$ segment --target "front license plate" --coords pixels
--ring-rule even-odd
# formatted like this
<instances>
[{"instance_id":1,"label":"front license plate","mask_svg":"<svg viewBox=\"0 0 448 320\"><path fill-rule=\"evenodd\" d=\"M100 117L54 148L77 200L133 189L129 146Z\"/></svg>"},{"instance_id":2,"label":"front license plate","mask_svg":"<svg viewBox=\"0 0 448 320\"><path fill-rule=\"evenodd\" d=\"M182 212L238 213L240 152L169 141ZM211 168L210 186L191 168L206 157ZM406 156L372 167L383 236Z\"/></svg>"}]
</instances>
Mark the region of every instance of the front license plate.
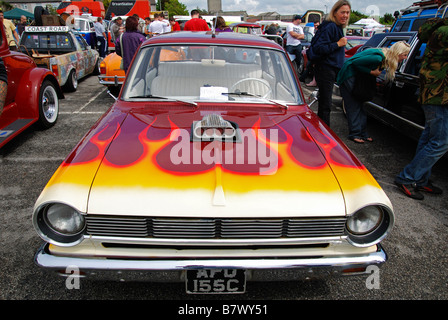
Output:
<instances>
[{"instance_id":1,"label":"front license plate","mask_svg":"<svg viewBox=\"0 0 448 320\"><path fill-rule=\"evenodd\" d=\"M245 292L246 277L245 276L245 270L239 269L202 269L200 270L187 270L186 277L186 292L189 293L201 294L214 293L223 293L228 294L241 293Z\"/></svg>"}]
</instances>

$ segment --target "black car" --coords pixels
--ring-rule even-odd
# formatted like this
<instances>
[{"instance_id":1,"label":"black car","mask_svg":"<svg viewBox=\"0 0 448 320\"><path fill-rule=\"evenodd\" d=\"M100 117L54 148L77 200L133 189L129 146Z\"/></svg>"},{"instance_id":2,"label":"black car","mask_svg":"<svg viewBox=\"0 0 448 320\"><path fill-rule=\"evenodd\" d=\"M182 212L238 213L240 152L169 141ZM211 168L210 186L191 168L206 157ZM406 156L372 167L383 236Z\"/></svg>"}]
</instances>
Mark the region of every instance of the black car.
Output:
<instances>
[{"instance_id":1,"label":"black car","mask_svg":"<svg viewBox=\"0 0 448 320\"><path fill-rule=\"evenodd\" d=\"M373 100L365 103L365 109L368 115L398 130L411 138L418 140L424 127L425 119L424 113L418 101L419 91L419 72L421 65L422 58L426 45L419 40L416 32L392 32L376 34L359 50L363 50L373 47L389 47L394 43L398 41L406 41L411 45L411 49L407 59L402 62L397 69L395 78L392 82L386 83L384 71L377 79L377 87L376 94Z\"/></svg>"}]
</instances>

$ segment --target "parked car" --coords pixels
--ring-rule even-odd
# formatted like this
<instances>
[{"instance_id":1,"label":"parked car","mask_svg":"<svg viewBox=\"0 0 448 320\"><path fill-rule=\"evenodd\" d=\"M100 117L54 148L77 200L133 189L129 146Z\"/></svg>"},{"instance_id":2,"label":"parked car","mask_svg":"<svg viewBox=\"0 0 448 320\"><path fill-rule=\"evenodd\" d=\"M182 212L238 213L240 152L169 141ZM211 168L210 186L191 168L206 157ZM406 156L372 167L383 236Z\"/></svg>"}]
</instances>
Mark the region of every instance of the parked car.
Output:
<instances>
[{"instance_id":1,"label":"parked car","mask_svg":"<svg viewBox=\"0 0 448 320\"><path fill-rule=\"evenodd\" d=\"M229 25L233 32L247 34L259 35L259 36L263 35L261 25L257 24L258 23L240 22L236 22L238 23L233 23Z\"/></svg>"},{"instance_id":2,"label":"parked car","mask_svg":"<svg viewBox=\"0 0 448 320\"><path fill-rule=\"evenodd\" d=\"M10 51L6 39L4 28L0 28L0 56L3 60L7 72L8 80L7 93L3 110L0 114L0 148L10 141L26 129L36 124L41 128L45 129L54 125L58 119L59 105L59 99L65 98L54 74L48 69L37 67L33 59L22 53L14 51Z\"/></svg>"},{"instance_id":3,"label":"parked car","mask_svg":"<svg viewBox=\"0 0 448 320\"><path fill-rule=\"evenodd\" d=\"M396 11L394 15L396 19L394 23L391 28L391 32L401 32L418 31L421 25L422 25L430 18L438 17L443 18L447 17L448 7L448 0L423 0L421 1L416 1L411 5L399 11Z\"/></svg>"},{"instance_id":4,"label":"parked car","mask_svg":"<svg viewBox=\"0 0 448 320\"><path fill-rule=\"evenodd\" d=\"M81 35L67 26L26 26L20 40L20 49L34 59L37 65L47 68L55 74L61 87L68 91L76 91L78 84L78 80L91 74L99 75L99 69L100 61L98 52L90 47Z\"/></svg>"},{"instance_id":5,"label":"parked car","mask_svg":"<svg viewBox=\"0 0 448 320\"><path fill-rule=\"evenodd\" d=\"M345 59L347 59L353 56L370 38L357 36L346 36L347 40L347 43L345 47ZM300 73L301 75L304 70L305 66L307 66L308 62L308 57L305 51L309 48L311 40L310 41L309 35L305 34L305 38L307 42L304 43L304 48L302 51L302 62L298 69L299 75ZM335 93L340 94L338 90L337 92Z\"/></svg>"},{"instance_id":6,"label":"parked car","mask_svg":"<svg viewBox=\"0 0 448 320\"><path fill-rule=\"evenodd\" d=\"M122 57L113 52L105 57L100 64L100 75L98 76L100 84L104 85L110 89L112 93L117 93L121 87L123 83L125 78L125 74L124 70L120 68Z\"/></svg>"},{"instance_id":7,"label":"parked car","mask_svg":"<svg viewBox=\"0 0 448 320\"><path fill-rule=\"evenodd\" d=\"M390 32L392 33L376 34L359 50L363 50L373 47L389 47L394 43L398 41L406 41L411 45L411 49L407 59L398 68L393 82L385 83L385 72L377 78L377 90L374 99L365 103L365 108L368 115L398 130L402 133L416 140L418 140L424 127L425 119L423 110L418 102L419 88L419 73L422 57L427 44L419 42L417 32Z\"/></svg>"},{"instance_id":8,"label":"parked car","mask_svg":"<svg viewBox=\"0 0 448 320\"><path fill-rule=\"evenodd\" d=\"M119 90L124 81L125 77L124 69L119 68L122 60L121 56L120 56L115 53L112 53L107 56L101 61L100 68L99 82L104 85L108 87L110 91L117 94ZM185 52L176 50L162 49L160 55L160 61L178 61L186 59Z\"/></svg>"},{"instance_id":9,"label":"parked car","mask_svg":"<svg viewBox=\"0 0 448 320\"><path fill-rule=\"evenodd\" d=\"M380 265L386 261L386 255L380 243L393 227L394 215L390 201L376 181L350 150L311 110L304 100L297 76L283 48L274 42L261 37L226 32L213 35L209 32L177 32L150 38L141 45L135 56L117 100L73 150L55 173L36 202L33 218L34 227L45 242L36 255L36 263L46 269L66 273L68 266L77 266L83 276L128 279L135 276L142 281L185 281L187 293L243 293L247 282L268 279L286 280L342 274L362 273L371 265ZM176 51L187 59L161 59L163 50Z\"/></svg>"},{"instance_id":10,"label":"parked car","mask_svg":"<svg viewBox=\"0 0 448 320\"><path fill-rule=\"evenodd\" d=\"M96 38L96 36L94 24L94 18L88 17L78 17L78 16L74 18L74 22L73 27L85 40L90 47L94 49L97 47Z\"/></svg>"},{"instance_id":11,"label":"parked car","mask_svg":"<svg viewBox=\"0 0 448 320\"><path fill-rule=\"evenodd\" d=\"M345 58L347 59L353 56L370 38L371 37L351 36L346 36L347 40L347 43L345 47Z\"/></svg>"}]
</instances>

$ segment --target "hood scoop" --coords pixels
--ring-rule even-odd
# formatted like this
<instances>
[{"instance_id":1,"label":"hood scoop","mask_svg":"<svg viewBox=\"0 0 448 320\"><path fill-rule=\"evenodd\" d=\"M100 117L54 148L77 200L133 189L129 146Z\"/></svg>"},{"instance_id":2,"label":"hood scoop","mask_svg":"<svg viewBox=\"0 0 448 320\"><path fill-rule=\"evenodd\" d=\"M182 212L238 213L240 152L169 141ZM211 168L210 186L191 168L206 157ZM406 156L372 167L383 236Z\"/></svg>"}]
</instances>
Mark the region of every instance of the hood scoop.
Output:
<instances>
[{"instance_id":1,"label":"hood scoop","mask_svg":"<svg viewBox=\"0 0 448 320\"><path fill-rule=\"evenodd\" d=\"M193 122L191 130L191 141L211 141L236 142L240 142L241 140L237 124L231 121L225 120L220 115L214 114L210 114L204 116L202 120Z\"/></svg>"}]
</instances>

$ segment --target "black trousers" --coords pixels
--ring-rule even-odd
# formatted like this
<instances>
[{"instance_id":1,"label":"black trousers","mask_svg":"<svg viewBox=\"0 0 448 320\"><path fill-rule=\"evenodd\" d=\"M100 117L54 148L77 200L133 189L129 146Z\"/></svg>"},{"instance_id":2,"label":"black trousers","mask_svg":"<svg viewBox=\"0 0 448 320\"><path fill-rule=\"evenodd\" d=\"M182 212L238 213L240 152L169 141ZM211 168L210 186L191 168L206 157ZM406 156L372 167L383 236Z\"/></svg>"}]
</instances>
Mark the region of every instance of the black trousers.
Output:
<instances>
[{"instance_id":1,"label":"black trousers","mask_svg":"<svg viewBox=\"0 0 448 320\"><path fill-rule=\"evenodd\" d=\"M332 97L333 89L339 69L340 68L333 67L320 63L316 63L314 67L315 78L319 90L318 107L318 116L330 127L330 116L332 104Z\"/></svg>"}]
</instances>

